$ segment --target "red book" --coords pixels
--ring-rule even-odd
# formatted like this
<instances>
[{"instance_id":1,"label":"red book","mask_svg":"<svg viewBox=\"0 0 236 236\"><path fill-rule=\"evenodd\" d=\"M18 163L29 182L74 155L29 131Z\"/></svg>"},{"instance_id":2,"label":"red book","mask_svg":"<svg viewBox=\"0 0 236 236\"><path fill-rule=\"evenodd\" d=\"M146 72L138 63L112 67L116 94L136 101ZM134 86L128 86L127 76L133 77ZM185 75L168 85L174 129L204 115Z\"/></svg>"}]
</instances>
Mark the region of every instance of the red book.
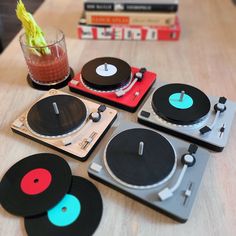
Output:
<instances>
[{"instance_id":1,"label":"red book","mask_svg":"<svg viewBox=\"0 0 236 236\"><path fill-rule=\"evenodd\" d=\"M97 25L79 24L77 28L78 38L81 39L90 39L113 40L147 40L160 41L162 40L175 41L179 39L181 31L181 28L179 22L178 17L176 17L174 26L141 26L119 25L104 25L106 26Z\"/></svg>"}]
</instances>

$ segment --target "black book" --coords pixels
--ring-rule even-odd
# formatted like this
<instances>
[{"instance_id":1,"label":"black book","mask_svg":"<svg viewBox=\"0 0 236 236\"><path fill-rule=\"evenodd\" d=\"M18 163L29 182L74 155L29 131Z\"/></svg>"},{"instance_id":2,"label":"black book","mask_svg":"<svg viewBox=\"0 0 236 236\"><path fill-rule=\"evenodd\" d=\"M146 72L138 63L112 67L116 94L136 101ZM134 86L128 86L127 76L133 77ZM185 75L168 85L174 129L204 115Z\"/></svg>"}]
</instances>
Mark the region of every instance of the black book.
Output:
<instances>
[{"instance_id":1,"label":"black book","mask_svg":"<svg viewBox=\"0 0 236 236\"><path fill-rule=\"evenodd\" d=\"M137 12L177 12L178 8L178 0L132 0L85 0L84 3L84 7L85 11L118 11Z\"/></svg>"}]
</instances>

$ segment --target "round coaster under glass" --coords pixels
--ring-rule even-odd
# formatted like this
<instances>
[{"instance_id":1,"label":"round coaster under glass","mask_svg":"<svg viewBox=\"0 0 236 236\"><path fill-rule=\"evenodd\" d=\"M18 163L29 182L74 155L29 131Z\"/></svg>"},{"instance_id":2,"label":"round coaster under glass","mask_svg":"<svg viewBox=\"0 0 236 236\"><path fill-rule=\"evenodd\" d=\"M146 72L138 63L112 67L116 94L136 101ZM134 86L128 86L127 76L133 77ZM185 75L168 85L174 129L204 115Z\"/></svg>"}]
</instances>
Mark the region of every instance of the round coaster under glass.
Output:
<instances>
[{"instance_id":1,"label":"round coaster under glass","mask_svg":"<svg viewBox=\"0 0 236 236\"><path fill-rule=\"evenodd\" d=\"M58 82L52 83L39 83L36 81L32 80L29 74L27 76L27 81L30 86L35 89L42 90L46 91L52 89L59 89L64 87L67 86L68 82L74 77L74 72L72 68L70 66L70 72L68 76L63 80Z\"/></svg>"}]
</instances>

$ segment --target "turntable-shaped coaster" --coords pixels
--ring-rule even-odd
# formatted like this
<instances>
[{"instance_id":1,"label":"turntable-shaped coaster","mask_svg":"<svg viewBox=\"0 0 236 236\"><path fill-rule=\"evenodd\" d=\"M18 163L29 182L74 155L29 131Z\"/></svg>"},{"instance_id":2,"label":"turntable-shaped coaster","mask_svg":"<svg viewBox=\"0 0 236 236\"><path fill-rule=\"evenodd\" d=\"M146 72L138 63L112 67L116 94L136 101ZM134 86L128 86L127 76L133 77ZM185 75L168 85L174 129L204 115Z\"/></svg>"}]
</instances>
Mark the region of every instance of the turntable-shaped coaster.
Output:
<instances>
[{"instance_id":1,"label":"turntable-shaped coaster","mask_svg":"<svg viewBox=\"0 0 236 236\"><path fill-rule=\"evenodd\" d=\"M228 100L224 97L216 97L208 96L200 90L190 85L176 83L174 84L167 84L159 82L158 86L153 93L152 93L138 113L138 121L143 124L177 136L206 147L215 151L222 151L226 145L230 132L231 127L236 111L236 104L233 102Z\"/></svg>"},{"instance_id":2,"label":"turntable-shaped coaster","mask_svg":"<svg viewBox=\"0 0 236 236\"><path fill-rule=\"evenodd\" d=\"M80 73L75 76L68 84L71 91L76 92L83 95L112 105L126 110L131 112L135 112L141 102L142 101L156 79L156 74L148 71L144 68L138 69L139 68L130 67L129 64L122 60L117 58L107 57L102 57L90 61L84 65Z\"/></svg>"},{"instance_id":3,"label":"turntable-shaped coaster","mask_svg":"<svg viewBox=\"0 0 236 236\"><path fill-rule=\"evenodd\" d=\"M11 127L13 131L36 141L51 147L57 150L70 155L80 160L86 160L91 152L102 137L115 120L117 113L116 111L105 106L94 103L53 89L49 91L26 112L19 117L12 125Z\"/></svg>"},{"instance_id":4,"label":"turntable-shaped coaster","mask_svg":"<svg viewBox=\"0 0 236 236\"><path fill-rule=\"evenodd\" d=\"M150 207L163 213L180 222L186 222L190 215L199 186L209 158L209 152L192 144L183 141L165 134L154 131L138 124L125 122L120 124L113 134L111 139L106 144L105 142L89 166L88 171L89 176L133 198Z\"/></svg>"}]
</instances>

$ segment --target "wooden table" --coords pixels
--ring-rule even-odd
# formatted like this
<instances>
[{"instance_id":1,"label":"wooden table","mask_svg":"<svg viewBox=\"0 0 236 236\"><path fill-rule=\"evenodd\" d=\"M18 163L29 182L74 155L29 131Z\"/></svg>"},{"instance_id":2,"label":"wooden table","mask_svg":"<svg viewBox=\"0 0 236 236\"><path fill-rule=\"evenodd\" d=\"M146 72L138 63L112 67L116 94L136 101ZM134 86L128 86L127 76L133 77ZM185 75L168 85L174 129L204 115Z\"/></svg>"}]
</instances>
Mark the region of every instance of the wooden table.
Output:
<instances>
[{"instance_id":1,"label":"wooden table","mask_svg":"<svg viewBox=\"0 0 236 236\"><path fill-rule=\"evenodd\" d=\"M89 60L99 56L110 56L119 57L138 67L144 66L158 73L158 79L171 82L178 82L189 83L203 90L208 94L219 96L224 95L229 99L236 101L236 8L230 0L180 0L179 16L183 30L180 41L176 42L85 41L79 41L76 36L76 26L82 10L82 1L66 0L46 0L35 14L36 19L41 26L52 25L60 28L65 32L70 64L76 73L81 69L82 65ZM146 236L159 235L163 236L168 235L236 235L236 166L235 162L236 130L236 124L234 123L228 145L222 153L212 153L192 214L188 222L184 224L180 224L141 204L93 180L96 185L101 192L104 203L103 217L95 235L124 235L131 236L142 235ZM17 161L29 155L41 152L56 152L50 149L11 132L10 126L14 119L20 115L34 101L41 96L44 92L35 90L28 86L26 80L27 68L19 45L18 34L12 42L0 57L0 70L1 74L0 97L1 104L0 117L0 140L1 144L0 151L0 178ZM8 213L0 206L0 236L17 236L26 235L23 224L23 220ZM61 154L68 162L74 174L89 178L87 174L87 167L99 147L99 145L89 160L83 163ZM121 111L118 118L118 123L122 118L136 121L137 113L133 114ZM109 137L108 133L103 141L104 143ZM66 86L63 91L70 91Z\"/></svg>"}]
</instances>

